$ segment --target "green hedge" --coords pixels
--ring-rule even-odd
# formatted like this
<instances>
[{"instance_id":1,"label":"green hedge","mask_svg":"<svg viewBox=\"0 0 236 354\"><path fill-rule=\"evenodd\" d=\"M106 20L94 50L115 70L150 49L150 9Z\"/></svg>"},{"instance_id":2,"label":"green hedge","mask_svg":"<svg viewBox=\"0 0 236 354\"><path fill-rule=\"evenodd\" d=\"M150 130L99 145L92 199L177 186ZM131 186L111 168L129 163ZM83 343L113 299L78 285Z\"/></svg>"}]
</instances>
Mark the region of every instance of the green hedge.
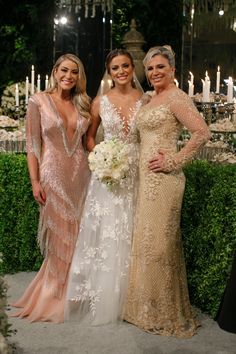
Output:
<instances>
[{"instance_id":1,"label":"green hedge","mask_svg":"<svg viewBox=\"0 0 236 354\"><path fill-rule=\"evenodd\" d=\"M42 260L37 246L36 237L38 221L38 207L33 198L27 170L26 156L23 154L0 154L0 249L3 261L0 265L0 271L3 273L10 273L18 271L34 270L38 269Z\"/></svg>"},{"instance_id":2,"label":"green hedge","mask_svg":"<svg viewBox=\"0 0 236 354\"><path fill-rule=\"evenodd\" d=\"M232 166L228 165L215 165L205 161L196 161L185 169L185 173L187 180L182 212L182 229L190 295L192 303L200 308L214 317L218 308L230 270L234 251L236 248L236 165Z\"/></svg>"},{"instance_id":3,"label":"green hedge","mask_svg":"<svg viewBox=\"0 0 236 354\"><path fill-rule=\"evenodd\" d=\"M215 165L205 161L196 161L185 168L187 180L182 213L182 231L188 276L190 294L192 303L204 311L214 316L219 305L230 269L232 260L233 252L236 248L236 166L225 165ZM0 250L4 262L0 266L0 271L5 273L38 269L42 261L36 240L38 217L38 208L33 199L27 171L26 158L24 154L0 154Z\"/></svg>"}]
</instances>

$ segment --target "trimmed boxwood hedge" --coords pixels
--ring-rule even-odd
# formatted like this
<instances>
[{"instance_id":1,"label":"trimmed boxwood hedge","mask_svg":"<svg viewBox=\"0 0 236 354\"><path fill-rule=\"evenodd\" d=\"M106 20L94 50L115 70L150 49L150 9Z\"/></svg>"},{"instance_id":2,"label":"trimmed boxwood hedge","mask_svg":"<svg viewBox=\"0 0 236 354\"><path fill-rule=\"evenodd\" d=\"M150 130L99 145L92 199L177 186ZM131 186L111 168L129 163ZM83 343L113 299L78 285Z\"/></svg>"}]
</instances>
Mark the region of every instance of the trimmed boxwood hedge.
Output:
<instances>
[{"instance_id":1,"label":"trimmed boxwood hedge","mask_svg":"<svg viewBox=\"0 0 236 354\"><path fill-rule=\"evenodd\" d=\"M32 192L27 169L26 156L23 154L6 154L2 153L0 156L0 249L3 261L0 265L0 271L4 273L10 273L18 271L37 270L39 267L42 259L37 244L36 239L38 220L38 206L35 202L32 196Z\"/></svg>"},{"instance_id":2,"label":"trimmed boxwood hedge","mask_svg":"<svg viewBox=\"0 0 236 354\"><path fill-rule=\"evenodd\" d=\"M234 250L236 249L236 166L224 165L215 165L206 161L194 161L185 168L185 173L187 180L182 212L182 232L191 302L205 312L213 316L215 315L229 274ZM38 270L42 260L37 244L36 239L38 220L38 207L33 198L27 170L26 156L22 154L0 154L0 250L4 262L0 266L0 272L5 273L23 271Z\"/></svg>"},{"instance_id":3,"label":"trimmed boxwood hedge","mask_svg":"<svg viewBox=\"0 0 236 354\"><path fill-rule=\"evenodd\" d=\"M236 165L220 165L212 164L206 161L196 161L185 168L185 173L187 180L182 212L182 231L191 301L204 311L214 316L218 308L230 270L234 251L236 248Z\"/></svg>"}]
</instances>

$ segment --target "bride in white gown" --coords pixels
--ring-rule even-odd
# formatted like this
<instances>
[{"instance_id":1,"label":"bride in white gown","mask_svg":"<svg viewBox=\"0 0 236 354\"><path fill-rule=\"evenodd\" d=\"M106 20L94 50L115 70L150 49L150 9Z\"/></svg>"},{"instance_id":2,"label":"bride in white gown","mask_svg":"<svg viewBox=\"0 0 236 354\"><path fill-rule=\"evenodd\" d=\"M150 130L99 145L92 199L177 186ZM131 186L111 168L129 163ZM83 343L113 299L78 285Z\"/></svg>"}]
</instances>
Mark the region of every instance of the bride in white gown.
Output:
<instances>
[{"instance_id":1,"label":"bride in white gown","mask_svg":"<svg viewBox=\"0 0 236 354\"><path fill-rule=\"evenodd\" d=\"M109 189L92 174L84 209L79 235L70 271L65 312L65 319L80 321L85 318L93 325L104 324L117 321L121 316L124 297L126 293L130 258L130 253L133 223L133 218L136 196L138 157L138 138L135 120L136 114L141 105L140 97L143 93L134 86L134 64L131 56L125 49L116 49L109 53L106 60L106 68L113 81L113 87L104 95L96 97L92 104L92 123L87 134L87 147L90 152L94 147L97 130L101 121L105 140L117 138L130 145L132 150L132 164L126 178L115 188Z\"/></svg>"}]
</instances>

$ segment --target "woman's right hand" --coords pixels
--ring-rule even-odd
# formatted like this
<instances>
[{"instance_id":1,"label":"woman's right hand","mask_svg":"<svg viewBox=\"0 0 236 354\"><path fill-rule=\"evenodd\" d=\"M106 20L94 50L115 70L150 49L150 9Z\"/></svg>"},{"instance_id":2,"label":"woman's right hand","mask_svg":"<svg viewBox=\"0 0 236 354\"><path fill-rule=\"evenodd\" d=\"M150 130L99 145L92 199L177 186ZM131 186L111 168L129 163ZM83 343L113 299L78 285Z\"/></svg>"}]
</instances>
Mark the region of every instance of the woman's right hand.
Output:
<instances>
[{"instance_id":1,"label":"woman's right hand","mask_svg":"<svg viewBox=\"0 0 236 354\"><path fill-rule=\"evenodd\" d=\"M32 185L33 195L35 200L42 205L45 205L46 201L46 194L39 181L31 181Z\"/></svg>"}]
</instances>

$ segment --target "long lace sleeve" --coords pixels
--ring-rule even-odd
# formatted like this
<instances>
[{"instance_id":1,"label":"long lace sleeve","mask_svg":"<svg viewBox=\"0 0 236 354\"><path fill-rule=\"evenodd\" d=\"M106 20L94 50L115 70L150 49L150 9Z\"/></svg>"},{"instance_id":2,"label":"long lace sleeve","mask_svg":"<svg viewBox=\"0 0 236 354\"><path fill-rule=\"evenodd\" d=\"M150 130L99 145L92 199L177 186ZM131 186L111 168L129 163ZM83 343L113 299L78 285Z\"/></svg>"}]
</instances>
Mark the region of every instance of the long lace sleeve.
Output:
<instances>
[{"instance_id":1,"label":"long lace sleeve","mask_svg":"<svg viewBox=\"0 0 236 354\"><path fill-rule=\"evenodd\" d=\"M41 152L42 139L41 136L41 120L39 108L39 104L35 98L36 97L31 97L29 100L26 118L26 147L27 153L34 153L38 160L39 161L40 160Z\"/></svg>"},{"instance_id":2,"label":"long lace sleeve","mask_svg":"<svg viewBox=\"0 0 236 354\"><path fill-rule=\"evenodd\" d=\"M165 164L165 171L170 171L177 170L183 167L187 162L191 161L198 151L210 138L210 133L209 129L207 125L199 113L197 109L192 101L183 91L179 90L177 94L175 94L174 98L170 100L170 107L172 112L179 122L188 129L191 134L191 138L183 148L177 153L167 156Z\"/></svg>"}]
</instances>

